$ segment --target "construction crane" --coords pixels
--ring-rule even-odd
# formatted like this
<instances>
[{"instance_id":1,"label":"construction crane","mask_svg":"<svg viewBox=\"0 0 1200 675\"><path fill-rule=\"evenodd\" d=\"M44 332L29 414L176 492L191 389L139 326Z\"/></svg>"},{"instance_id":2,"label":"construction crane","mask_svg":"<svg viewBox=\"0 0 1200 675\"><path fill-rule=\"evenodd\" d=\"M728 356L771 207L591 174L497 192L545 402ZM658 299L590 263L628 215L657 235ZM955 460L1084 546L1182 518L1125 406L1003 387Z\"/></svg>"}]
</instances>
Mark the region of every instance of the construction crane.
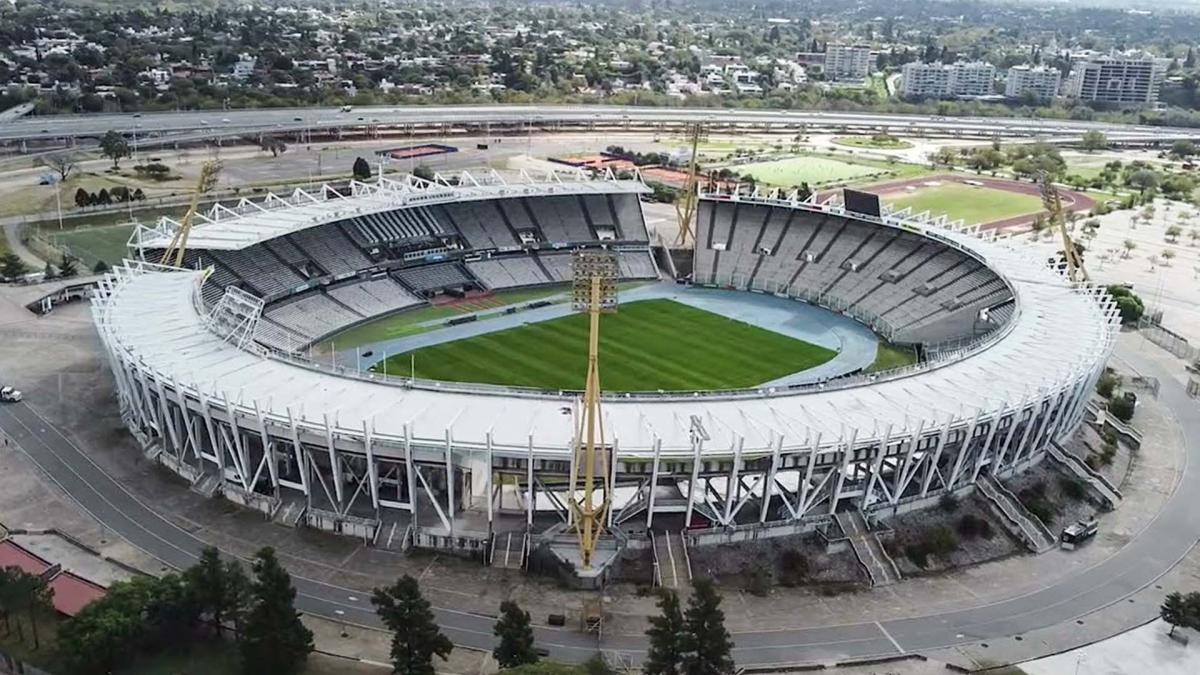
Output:
<instances>
[{"instance_id":1,"label":"construction crane","mask_svg":"<svg viewBox=\"0 0 1200 675\"><path fill-rule=\"evenodd\" d=\"M182 268L191 226L203 194L208 192L214 187L221 168L220 163L215 160L205 162L201 167L200 173L193 191L188 210L185 214L171 241L165 251L161 260L162 265Z\"/></svg>"},{"instance_id":2,"label":"construction crane","mask_svg":"<svg viewBox=\"0 0 1200 675\"><path fill-rule=\"evenodd\" d=\"M694 234L692 230L692 221L696 211L698 200L698 147L701 139L705 132L703 123L689 123L686 127L686 137L690 142L691 153L684 187L675 202L675 206L678 222L678 235L676 241L676 248L685 248L690 237L694 243Z\"/></svg>"},{"instance_id":3,"label":"construction crane","mask_svg":"<svg viewBox=\"0 0 1200 675\"><path fill-rule=\"evenodd\" d=\"M582 569L591 570L596 546L605 529L605 522L611 503L609 460L600 409L599 346L600 314L616 312L617 304L616 280L619 275L619 268L614 254L606 251L576 253L573 262L573 281L572 304L576 311L588 314L590 322L586 385L576 433L575 453L570 481L570 508L578 539ZM595 495L598 484L601 492L600 496Z\"/></svg>"},{"instance_id":4,"label":"construction crane","mask_svg":"<svg viewBox=\"0 0 1200 675\"><path fill-rule=\"evenodd\" d=\"M1071 237L1067 227L1064 210L1058 190L1054 185L1052 178L1048 172L1042 172L1040 176L1040 185L1042 202L1047 212L1048 226L1058 229L1061 237L1063 249L1062 254L1066 264L1068 280L1080 282L1087 281L1088 277L1082 258Z\"/></svg>"}]
</instances>

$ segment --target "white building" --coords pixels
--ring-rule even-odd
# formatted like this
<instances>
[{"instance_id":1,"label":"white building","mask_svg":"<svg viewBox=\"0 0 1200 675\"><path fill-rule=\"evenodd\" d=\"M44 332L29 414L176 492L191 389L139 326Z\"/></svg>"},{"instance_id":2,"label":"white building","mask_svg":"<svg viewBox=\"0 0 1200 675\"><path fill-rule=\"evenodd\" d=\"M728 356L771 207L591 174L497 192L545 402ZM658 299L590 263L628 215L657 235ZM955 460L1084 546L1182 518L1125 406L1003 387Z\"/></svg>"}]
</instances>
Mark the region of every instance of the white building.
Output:
<instances>
[{"instance_id":1,"label":"white building","mask_svg":"<svg viewBox=\"0 0 1200 675\"><path fill-rule=\"evenodd\" d=\"M901 96L908 98L931 98L980 97L992 95L995 77L995 67L989 63L979 62L959 62L952 64L911 62L902 67Z\"/></svg>"},{"instance_id":2,"label":"white building","mask_svg":"<svg viewBox=\"0 0 1200 675\"><path fill-rule=\"evenodd\" d=\"M1156 102L1164 70L1154 59L1138 57L1114 57L1104 56L1079 62L1073 65L1067 90L1068 96L1082 101L1121 106L1131 106L1150 105Z\"/></svg>"},{"instance_id":3,"label":"white building","mask_svg":"<svg viewBox=\"0 0 1200 675\"><path fill-rule=\"evenodd\" d=\"M832 81L861 82L866 79L871 69L871 51L868 45L829 45L825 53L824 64L824 71L827 79Z\"/></svg>"},{"instance_id":4,"label":"white building","mask_svg":"<svg viewBox=\"0 0 1200 675\"><path fill-rule=\"evenodd\" d=\"M1032 67L1028 65L1011 66L1008 71L1005 92L1006 97L1016 99L1031 95L1038 100L1047 101L1056 97L1059 89L1061 78L1061 73L1058 69L1042 66Z\"/></svg>"}]
</instances>

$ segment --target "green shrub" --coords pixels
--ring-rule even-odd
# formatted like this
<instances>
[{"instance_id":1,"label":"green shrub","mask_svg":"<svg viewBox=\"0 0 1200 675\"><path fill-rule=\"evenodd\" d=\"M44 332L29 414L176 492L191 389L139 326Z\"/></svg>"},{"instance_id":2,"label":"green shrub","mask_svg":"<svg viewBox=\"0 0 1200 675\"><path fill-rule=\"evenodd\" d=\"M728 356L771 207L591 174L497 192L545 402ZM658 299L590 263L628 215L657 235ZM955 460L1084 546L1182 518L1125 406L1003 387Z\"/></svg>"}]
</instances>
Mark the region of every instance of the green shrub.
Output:
<instances>
[{"instance_id":1,"label":"green shrub","mask_svg":"<svg viewBox=\"0 0 1200 675\"><path fill-rule=\"evenodd\" d=\"M910 544L905 546L905 555L918 567L923 569L928 566L928 557L929 553L922 542L917 544Z\"/></svg>"},{"instance_id":2,"label":"green shrub","mask_svg":"<svg viewBox=\"0 0 1200 675\"><path fill-rule=\"evenodd\" d=\"M951 530L945 527L939 526L929 530L924 539L924 543L927 549L931 554L943 557L958 549L959 545L957 538Z\"/></svg>"},{"instance_id":3,"label":"green shrub","mask_svg":"<svg viewBox=\"0 0 1200 675\"><path fill-rule=\"evenodd\" d=\"M1111 371L1106 371L1099 380L1096 387L1096 391L1103 397L1107 399L1111 399L1115 391L1117 386L1120 382L1120 378Z\"/></svg>"},{"instance_id":4,"label":"green shrub","mask_svg":"<svg viewBox=\"0 0 1200 675\"><path fill-rule=\"evenodd\" d=\"M745 590L752 595L759 597L766 597L771 591L772 581L769 573L760 566L754 566L747 573Z\"/></svg>"},{"instance_id":5,"label":"green shrub","mask_svg":"<svg viewBox=\"0 0 1200 675\"><path fill-rule=\"evenodd\" d=\"M1086 497L1086 487L1082 481L1074 478L1064 476L1059 478L1059 485L1064 495L1075 501L1083 501Z\"/></svg>"},{"instance_id":6,"label":"green shrub","mask_svg":"<svg viewBox=\"0 0 1200 675\"><path fill-rule=\"evenodd\" d=\"M993 536L992 526L986 519L970 514L964 514L959 520L957 526L958 533L964 538L969 539L974 539L978 537L989 539Z\"/></svg>"},{"instance_id":7,"label":"green shrub","mask_svg":"<svg viewBox=\"0 0 1200 675\"><path fill-rule=\"evenodd\" d=\"M1130 421L1134 415L1135 405L1133 401L1122 396L1111 399L1107 410L1119 420L1126 423Z\"/></svg>"},{"instance_id":8,"label":"green shrub","mask_svg":"<svg viewBox=\"0 0 1200 675\"><path fill-rule=\"evenodd\" d=\"M810 569L809 561L805 555L796 549L785 549L781 555L779 566L779 574L780 584L786 587L793 587L801 584L808 578Z\"/></svg>"}]
</instances>

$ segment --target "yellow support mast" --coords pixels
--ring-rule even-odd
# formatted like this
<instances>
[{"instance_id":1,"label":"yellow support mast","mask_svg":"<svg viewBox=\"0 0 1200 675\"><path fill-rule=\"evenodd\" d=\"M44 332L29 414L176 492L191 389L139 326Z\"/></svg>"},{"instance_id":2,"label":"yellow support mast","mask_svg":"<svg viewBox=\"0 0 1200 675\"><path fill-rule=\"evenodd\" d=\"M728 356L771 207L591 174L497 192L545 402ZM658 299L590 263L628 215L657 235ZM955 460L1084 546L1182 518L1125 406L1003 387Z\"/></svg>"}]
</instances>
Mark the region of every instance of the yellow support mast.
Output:
<instances>
[{"instance_id":1,"label":"yellow support mast","mask_svg":"<svg viewBox=\"0 0 1200 675\"><path fill-rule=\"evenodd\" d=\"M589 335L586 383L578 424L570 484L570 509L578 540L582 569L591 570L597 545L606 528L605 524L611 503L611 493L609 465L609 450L606 446L601 411L599 364L600 314L616 312L617 302L616 283L618 268L615 256L609 252L579 252L573 258L573 308L589 315ZM597 501L597 486L602 493Z\"/></svg>"},{"instance_id":2,"label":"yellow support mast","mask_svg":"<svg viewBox=\"0 0 1200 675\"><path fill-rule=\"evenodd\" d=\"M704 123L689 123L686 128L687 138L690 142L691 150L687 175L683 189L675 202L678 224L678 235L675 243L677 248L683 248L687 246L689 238L694 242L694 234L692 230L692 221L696 211L698 200L698 148L701 138L704 134Z\"/></svg>"},{"instance_id":3,"label":"yellow support mast","mask_svg":"<svg viewBox=\"0 0 1200 675\"><path fill-rule=\"evenodd\" d=\"M194 218L202 195L208 192L214 187L221 168L220 163L214 160L206 162L201 166L200 173L190 201L189 207L171 241L166 249L160 262L163 266L182 267L187 245L187 241Z\"/></svg>"},{"instance_id":4,"label":"yellow support mast","mask_svg":"<svg viewBox=\"0 0 1200 675\"><path fill-rule=\"evenodd\" d=\"M1043 172L1040 176L1041 197L1049 222L1049 226L1058 230L1061 238L1063 249L1063 255L1067 268L1068 280L1082 282L1088 280L1088 275L1083 265L1083 261L1076 248L1067 228L1064 210L1059 193L1049 173Z\"/></svg>"}]
</instances>

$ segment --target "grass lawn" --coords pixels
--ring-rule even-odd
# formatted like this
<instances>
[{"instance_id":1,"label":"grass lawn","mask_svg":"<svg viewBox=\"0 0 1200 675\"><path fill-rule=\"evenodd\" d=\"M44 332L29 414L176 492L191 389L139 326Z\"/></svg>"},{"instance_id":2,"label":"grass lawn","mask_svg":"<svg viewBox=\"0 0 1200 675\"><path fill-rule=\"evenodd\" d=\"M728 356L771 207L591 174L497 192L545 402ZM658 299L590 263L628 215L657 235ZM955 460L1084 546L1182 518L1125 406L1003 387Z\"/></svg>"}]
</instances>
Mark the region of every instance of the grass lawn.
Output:
<instances>
[{"instance_id":1,"label":"grass lawn","mask_svg":"<svg viewBox=\"0 0 1200 675\"><path fill-rule=\"evenodd\" d=\"M805 182L815 185L845 181L866 176L882 173L880 168L817 156L803 156L779 160L746 164L734 168L740 173L752 175L757 181L771 185L790 186Z\"/></svg>"},{"instance_id":2,"label":"grass lawn","mask_svg":"<svg viewBox=\"0 0 1200 675\"><path fill-rule=\"evenodd\" d=\"M911 148L912 144L900 139L894 138L887 140L882 140L876 139L870 136L847 136L834 138L833 142L839 145L873 149L904 149Z\"/></svg>"},{"instance_id":3,"label":"grass lawn","mask_svg":"<svg viewBox=\"0 0 1200 675\"><path fill-rule=\"evenodd\" d=\"M492 308L538 300L567 292L568 288L560 285L502 292L486 298L482 298L469 302L420 308L381 318L350 329L334 336L323 344L321 348L326 353L334 349L347 349L429 331L442 325L424 326L420 324L464 314L479 312Z\"/></svg>"},{"instance_id":4,"label":"grass lawn","mask_svg":"<svg viewBox=\"0 0 1200 675\"><path fill-rule=\"evenodd\" d=\"M834 351L669 300L645 300L621 306L618 312L601 319L601 381L605 391L689 390L750 387L822 364L837 355ZM430 379L491 383L553 389L582 389L585 377L588 317L578 314L415 350L416 376ZM387 371L406 374L411 366L409 352L388 358Z\"/></svg>"},{"instance_id":5,"label":"grass lawn","mask_svg":"<svg viewBox=\"0 0 1200 675\"><path fill-rule=\"evenodd\" d=\"M914 213L929 211L935 215L944 213L952 220L962 219L968 224L987 223L1017 216L1036 213L1043 209L1039 197L1000 190L949 182L935 187L923 187L907 193L885 195L884 200L898 210L911 206Z\"/></svg>"},{"instance_id":6,"label":"grass lawn","mask_svg":"<svg viewBox=\"0 0 1200 675\"><path fill-rule=\"evenodd\" d=\"M81 260L81 266L91 270L98 260L103 260L110 268L129 255L126 244L134 229L134 225L122 224L60 231L54 230L43 230L44 234L57 246L69 252Z\"/></svg>"},{"instance_id":7,"label":"grass lawn","mask_svg":"<svg viewBox=\"0 0 1200 675\"><path fill-rule=\"evenodd\" d=\"M871 373L885 371L910 365L916 362L916 355L912 350L899 348L881 341L877 348L877 355L875 361L867 368L866 372Z\"/></svg>"}]
</instances>

